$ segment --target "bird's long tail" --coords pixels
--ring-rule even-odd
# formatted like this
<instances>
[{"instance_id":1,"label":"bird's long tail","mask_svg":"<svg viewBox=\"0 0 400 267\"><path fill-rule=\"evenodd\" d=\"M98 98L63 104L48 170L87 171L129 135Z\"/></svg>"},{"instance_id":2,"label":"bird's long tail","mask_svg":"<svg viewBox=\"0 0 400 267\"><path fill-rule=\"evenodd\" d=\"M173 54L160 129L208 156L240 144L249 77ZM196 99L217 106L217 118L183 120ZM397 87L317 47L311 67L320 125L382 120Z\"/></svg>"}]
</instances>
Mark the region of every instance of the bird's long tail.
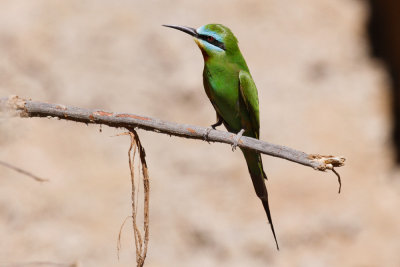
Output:
<instances>
[{"instance_id":1,"label":"bird's long tail","mask_svg":"<svg viewBox=\"0 0 400 267\"><path fill-rule=\"evenodd\" d=\"M261 157L259 153L253 151L242 149L245 158L247 163L249 172L257 195L261 200L268 218L271 228L276 244L278 251L279 247L277 240L273 224L270 210L269 206L267 189L265 183L264 178L266 178L263 168Z\"/></svg>"}]
</instances>

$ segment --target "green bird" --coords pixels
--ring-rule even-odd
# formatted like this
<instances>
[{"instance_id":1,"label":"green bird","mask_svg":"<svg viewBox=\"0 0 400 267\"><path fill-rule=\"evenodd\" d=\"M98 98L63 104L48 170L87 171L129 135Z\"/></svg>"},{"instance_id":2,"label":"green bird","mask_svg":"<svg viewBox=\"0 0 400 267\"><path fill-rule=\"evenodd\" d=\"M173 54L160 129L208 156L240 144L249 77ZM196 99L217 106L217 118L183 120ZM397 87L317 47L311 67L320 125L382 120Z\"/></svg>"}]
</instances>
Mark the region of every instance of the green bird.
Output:
<instances>
[{"instance_id":1,"label":"green bird","mask_svg":"<svg viewBox=\"0 0 400 267\"><path fill-rule=\"evenodd\" d=\"M205 91L213 106L216 111L217 117L217 122L210 126L214 129L223 123L229 132L238 133L238 140L241 134L250 137L259 139L259 130L260 126L259 117L259 105L257 88L252 78L247 65L238 46L238 41L230 29L223 25L219 24L208 24L196 29L182 26L170 25L162 25L164 26L179 30L193 36L195 41L200 49L204 59L203 82ZM279 248L272 220L269 206L267 189L264 181L267 177L263 169L262 159L260 153L241 148L247 163L248 169L257 195L260 199L264 207L275 241L278 251Z\"/></svg>"}]
</instances>

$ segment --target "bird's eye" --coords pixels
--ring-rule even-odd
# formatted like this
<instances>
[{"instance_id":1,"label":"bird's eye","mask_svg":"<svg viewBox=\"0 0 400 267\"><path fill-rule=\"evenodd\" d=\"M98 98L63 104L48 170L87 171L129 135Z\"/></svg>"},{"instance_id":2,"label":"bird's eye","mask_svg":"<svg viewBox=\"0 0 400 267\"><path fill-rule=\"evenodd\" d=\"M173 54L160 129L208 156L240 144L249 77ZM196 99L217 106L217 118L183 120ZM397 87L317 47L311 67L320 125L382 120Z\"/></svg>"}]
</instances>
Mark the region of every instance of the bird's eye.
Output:
<instances>
[{"instance_id":1,"label":"bird's eye","mask_svg":"<svg viewBox=\"0 0 400 267\"><path fill-rule=\"evenodd\" d=\"M215 38L211 36L207 36L207 41L211 43L212 42L216 39Z\"/></svg>"}]
</instances>

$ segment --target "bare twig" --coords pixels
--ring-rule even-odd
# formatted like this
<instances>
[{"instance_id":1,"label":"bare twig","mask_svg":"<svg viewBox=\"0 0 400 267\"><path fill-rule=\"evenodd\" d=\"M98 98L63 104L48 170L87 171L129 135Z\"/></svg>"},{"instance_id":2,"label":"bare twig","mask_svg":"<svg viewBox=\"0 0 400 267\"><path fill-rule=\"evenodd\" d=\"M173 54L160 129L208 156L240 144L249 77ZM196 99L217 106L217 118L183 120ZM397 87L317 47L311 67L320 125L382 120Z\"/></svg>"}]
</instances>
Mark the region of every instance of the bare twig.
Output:
<instances>
[{"instance_id":1,"label":"bare twig","mask_svg":"<svg viewBox=\"0 0 400 267\"><path fill-rule=\"evenodd\" d=\"M46 182L49 180L47 179L41 178L29 172L17 167L3 161L0 161L0 165L4 166L17 172L22 173L22 174L32 178L33 179L39 182Z\"/></svg>"},{"instance_id":2,"label":"bare twig","mask_svg":"<svg viewBox=\"0 0 400 267\"><path fill-rule=\"evenodd\" d=\"M41 261L43 262L39 262L34 262L16 263L12 263L6 264L8 263L3 263L2 262L1 267L76 267L80 266L78 262L69 264L57 263Z\"/></svg>"},{"instance_id":3,"label":"bare twig","mask_svg":"<svg viewBox=\"0 0 400 267\"><path fill-rule=\"evenodd\" d=\"M5 110L13 116L26 117L51 117L85 123L98 124L104 124L113 127L121 127L129 129L139 128L150 131L188 138L204 140L204 135L207 131L207 128L185 124L180 124L169 122L154 118L132 114L122 113L116 113L99 110L92 110L74 107L70 107L58 104L51 104L26 100L12 95L10 98L0 99L0 110ZM248 137L243 136L238 143L239 147L250 149L261 153L295 162L303 165L308 166L320 171L331 170L335 167L340 167L344 165L345 159L343 156L328 156L317 154L309 154L287 147L273 144ZM236 134L211 129L208 134L207 141L224 143L234 145Z\"/></svg>"}]
</instances>

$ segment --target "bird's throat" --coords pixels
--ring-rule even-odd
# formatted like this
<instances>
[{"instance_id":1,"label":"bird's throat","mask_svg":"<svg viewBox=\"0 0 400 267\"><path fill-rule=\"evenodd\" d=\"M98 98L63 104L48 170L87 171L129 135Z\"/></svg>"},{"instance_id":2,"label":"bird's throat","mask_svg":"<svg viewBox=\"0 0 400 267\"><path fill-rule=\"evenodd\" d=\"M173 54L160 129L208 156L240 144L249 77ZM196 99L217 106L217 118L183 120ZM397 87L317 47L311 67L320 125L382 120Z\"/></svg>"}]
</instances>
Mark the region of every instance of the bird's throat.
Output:
<instances>
[{"instance_id":1,"label":"bird's throat","mask_svg":"<svg viewBox=\"0 0 400 267\"><path fill-rule=\"evenodd\" d=\"M202 53L204 60L205 61L207 61L209 59L209 55L208 55L202 42L201 42L196 38L194 38L194 39L196 43L200 49Z\"/></svg>"}]
</instances>

